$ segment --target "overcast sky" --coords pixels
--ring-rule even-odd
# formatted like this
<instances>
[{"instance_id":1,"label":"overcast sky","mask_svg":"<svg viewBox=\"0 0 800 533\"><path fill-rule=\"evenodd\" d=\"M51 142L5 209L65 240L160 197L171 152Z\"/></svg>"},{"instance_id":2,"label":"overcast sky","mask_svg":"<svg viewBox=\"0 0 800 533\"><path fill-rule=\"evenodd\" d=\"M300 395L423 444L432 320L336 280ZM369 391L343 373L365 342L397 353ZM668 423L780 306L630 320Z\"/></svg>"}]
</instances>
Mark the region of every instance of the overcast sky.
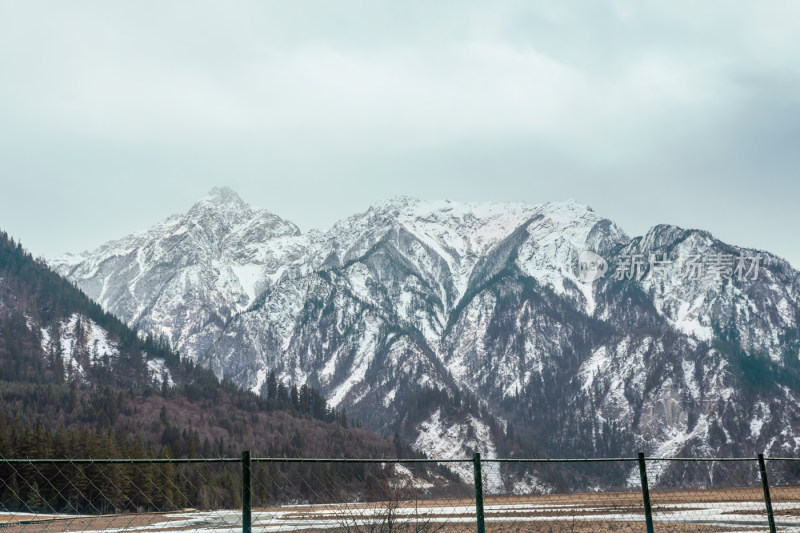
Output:
<instances>
[{"instance_id":1,"label":"overcast sky","mask_svg":"<svg viewBox=\"0 0 800 533\"><path fill-rule=\"evenodd\" d=\"M32 253L47 257L94 247L185 210L215 185L229 185L251 204L267 208L305 229L321 227L399 193L425 199L544 202L574 198L619 223L632 236L660 222L702 228L731 243L770 250L800 266L800 2L718 2L486 1L353 2L343 1L72 1L0 0L0 228L19 238Z\"/></svg>"}]
</instances>

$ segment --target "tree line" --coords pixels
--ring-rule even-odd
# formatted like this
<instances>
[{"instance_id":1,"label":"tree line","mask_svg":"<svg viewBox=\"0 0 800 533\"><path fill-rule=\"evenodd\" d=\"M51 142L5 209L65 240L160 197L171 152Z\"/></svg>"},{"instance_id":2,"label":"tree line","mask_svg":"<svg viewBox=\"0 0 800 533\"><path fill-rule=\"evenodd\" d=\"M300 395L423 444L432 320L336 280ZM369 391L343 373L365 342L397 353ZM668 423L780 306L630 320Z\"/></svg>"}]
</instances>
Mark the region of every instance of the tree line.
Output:
<instances>
[{"instance_id":1,"label":"tree line","mask_svg":"<svg viewBox=\"0 0 800 533\"><path fill-rule=\"evenodd\" d=\"M167 511L187 508L204 509L238 508L241 504L241 464L237 462L206 462L186 464L163 462L125 463L17 462L0 457L0 507L9 512L106 514L124 512ZM386 487L390 471L380 465L319 463L311 464L255 462L252 467L253 505L260 506L297 501L319 503L380 498L380 487ZM0 449L6 450L11 457L46 457L50 459L68 459L74 457L122 457L134 459L169 459L174 455L169 446L155 447L136 437L131 439L111 431L61 428L52 432L45 430L41 424L31 427L8 422L0 414Z\"/></svg>"},{"instance_id":2,"label":"tree line","mask_svg":"<svg viewBox=\"0 0 800 533\"><path fill-rule=\"evenodd\" d=\"M281 457L390 457L396 454L396 445L381 436L351 427L345 412L331 408L321 394L314 388L283 383L270 371L261 395L246 391L173 351L164 339L142 336L102 309L69 282L50 270L42 260L33 259L18 243L0 231L0 509L36 512L99 512L237 507L241 484L240 466L235 463L153 464L14 463L10 459L130 458L237 457L245 448L260 456ZM313 501L366 490L384 473L362 465L286 465L257 464L254 470L257 503L291 500ZM113 355L92 353L84 338L90 322L102 328L117 348ZM72 356L82 362L81 372L68 369L58 336L64 334L74 341ZM173 381L154 379L147 365L148 358L162 360ZM78 317L71 331L63 331L63 324ZM50 334L50 343L44 342L43 332Z\"/></svg>"}]
</instances>

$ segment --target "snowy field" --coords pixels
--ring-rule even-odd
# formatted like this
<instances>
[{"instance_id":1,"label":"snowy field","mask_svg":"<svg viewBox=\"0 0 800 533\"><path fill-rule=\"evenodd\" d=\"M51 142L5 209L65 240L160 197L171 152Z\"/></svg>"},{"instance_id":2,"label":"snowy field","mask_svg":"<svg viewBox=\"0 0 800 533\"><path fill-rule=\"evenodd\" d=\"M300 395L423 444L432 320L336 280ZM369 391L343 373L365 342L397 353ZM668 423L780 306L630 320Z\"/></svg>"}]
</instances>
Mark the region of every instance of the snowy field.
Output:
<instances>
[{"instance_id":1,"label":"snowy field","mask_svg":"<svg viewBox=\"0 0 800 533\"><path fill-rule=\"evenodd\" d=\"M252 533L265 533L289 531L390 531L388 524L392 524L391 531L438 532L475 531L475 509L473 501L460 499L412 502L381 502L366 504L288 505L266 509L255 509L252 514ZM553 532L644 531L644 515L638 493L601 493L520 497L493 497L486 500L485 511L486 529L490 532L544 531ZM97 516L44 515L0 513L0 529L3 533L18 532L158 532L239 533L242 529L240 510L201 511L187 510L185 512L129 514ZM768 530L763 501L758 498L758 491L747 489L736 491L689 491L652 494L655 531L682 532L752 532ZM773 503L778 532L800 532L800 501Z\"/></svg>"}]
</instances>

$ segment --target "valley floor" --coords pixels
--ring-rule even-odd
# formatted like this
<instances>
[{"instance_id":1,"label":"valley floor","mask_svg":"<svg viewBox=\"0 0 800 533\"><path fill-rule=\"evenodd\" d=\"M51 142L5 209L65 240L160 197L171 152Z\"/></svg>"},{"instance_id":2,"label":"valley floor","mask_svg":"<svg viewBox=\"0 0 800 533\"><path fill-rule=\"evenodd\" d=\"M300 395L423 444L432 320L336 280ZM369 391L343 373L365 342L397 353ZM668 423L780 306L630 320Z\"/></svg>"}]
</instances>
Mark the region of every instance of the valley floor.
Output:
<instances>
[{"instance_id":1,"label":"valley floor","mask_svg":"<svg viewBox=\"0 0 800 533\"><path fill-rule=\"evenodd\" d=\"M474 500L468 499L429 500L313 505L298 504L252 510L252 529L253 533L267 533L298 530L341 532L379 531L440 532L474 531L476 526ZM486 530L490 532L544 531L553 532L578 532L643 531L644 515L639 492L607 492L526 496L488 497L485 501ZM652 502L655 530L659 532L751 532L768 530L762 492L758 488L719 490L653 491ZM117 533L156 531L161 532L237 533L243 530L241 510L196 511L187 509L183 512L126 514L95 516L47 515L0 513L0 528L6 533L112 532ZM776 487L772 492L774 513L779 532L800 531L800 491L790 487Z\"/></svg>"}]
</instances>

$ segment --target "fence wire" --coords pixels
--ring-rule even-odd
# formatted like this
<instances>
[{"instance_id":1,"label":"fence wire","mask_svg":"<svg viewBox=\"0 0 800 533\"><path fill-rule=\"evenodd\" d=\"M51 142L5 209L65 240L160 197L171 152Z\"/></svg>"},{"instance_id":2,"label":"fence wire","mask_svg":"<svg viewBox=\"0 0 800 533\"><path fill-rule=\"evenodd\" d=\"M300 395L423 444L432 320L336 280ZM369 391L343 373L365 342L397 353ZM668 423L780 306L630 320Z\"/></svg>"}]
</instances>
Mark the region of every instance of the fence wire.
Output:
<instances>
[{"instance_id":1,"label":"fence wire","mask_svg":"<svg viewBox=\"0 0 800 533\"><path fill-rule=\"evenodd\" d=\"M635 487L628 484L629 473L636 465L635 459L561 461L556 459L545 461L483 460L486 531L509 533L523 531L564 532L641 532L644 519L643 499L637 483Z\"/></svg>"},{"instance_id":2,"label":"fence wire","mask_svg":"<svg viewBox=\"0 0 800 533\"><path fill-rule=\"evenodd\" d=\"M430 461L349 461L252 459L252 528L258 531L317 530L352 532L433 532L475 531L475 517L474 486L463 481L456 472L463 465L473 468L471 460L451 461L440 464Z\"/></svg>"},{"instance_id":3,"label":"fence wire","mask_svg":"<svg viewBox=\"0 0 800 533\"><path fill-rule=\"evenodd\" d=\"M767 491L757 458L699 458L525 459L467 459L431 460L250 458L248 451L240 458L192 459L0 459L0 532L107 532L173 531L266 533L297 530L339 532L454 532L468 531L510 533L526 531L561 532L689 532L800 531L800 459L766 458ZM774 512L774 530L767 512L768 501ZM650 491L642 490L645 478Z\"/></svg>"},{"instance_id":4,"label":"fence wire","mask_svg":"<svg viewBox=\"0 0 800 533\"><path fill-rule=\"evenodd\" d=\"M771 499L775 522L778 531L800 531L800 460L792 458L767 458L766 463L766 468L769 480Z\"/></svg>"},{"instance_id":5,"label":"fence wire","mask_svg":"<svg viewBox=\"0 0 800 533\"><path fill-rule=\"evenodd\" d=\"M758 463L755 458L695 459L674 458L670 459L648 459L647 464L649 482L655 486L650 492L653 520L658 531L671 532L764 531L768 531L768 522Z\"/></svg>"}]
</instances>

